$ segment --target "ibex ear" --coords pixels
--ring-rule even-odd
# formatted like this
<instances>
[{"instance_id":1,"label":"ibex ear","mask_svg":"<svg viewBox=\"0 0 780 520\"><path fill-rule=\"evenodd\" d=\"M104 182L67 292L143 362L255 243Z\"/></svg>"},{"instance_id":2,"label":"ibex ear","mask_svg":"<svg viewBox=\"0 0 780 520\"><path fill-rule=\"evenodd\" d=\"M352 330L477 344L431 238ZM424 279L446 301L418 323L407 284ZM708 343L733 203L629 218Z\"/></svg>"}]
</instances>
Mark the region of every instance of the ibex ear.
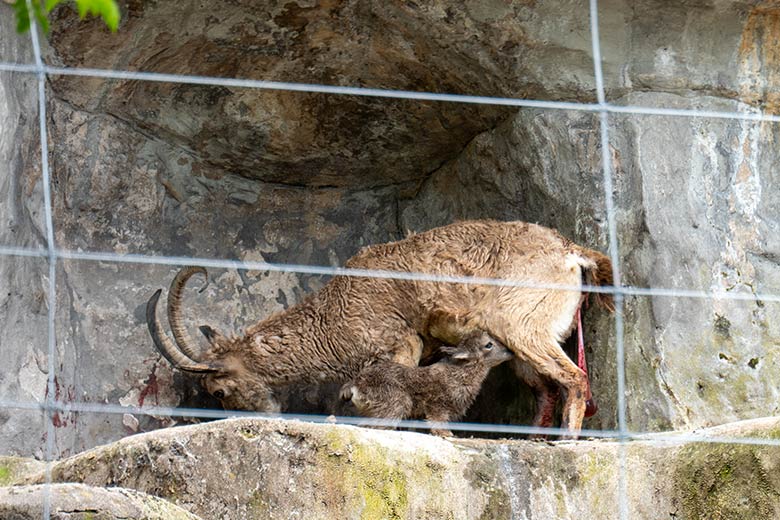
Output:
<instances>
[{"instance_id":1,"label":"ibex ear","mask_svg":"<svg viewBox=\"0 0 780 520\"><path fill-rule=\"evenodd\" d=\"M466 351L457 347L451 346L443 346L439 349L451 359L456 360L465 360L470 359L469 353Z\"/></svg>"},{"instance_id":2,"label":"ibex ear","mask_svg":"<svg viewBox=\"0 0 780 520\"><path fill-rule=\"evenodd\" d=\"M222 339L222 335L210 327L206 325L199 326L200 331L205 337L209 343L214 344L221 339Z\"/></svg>"}]
</instances>

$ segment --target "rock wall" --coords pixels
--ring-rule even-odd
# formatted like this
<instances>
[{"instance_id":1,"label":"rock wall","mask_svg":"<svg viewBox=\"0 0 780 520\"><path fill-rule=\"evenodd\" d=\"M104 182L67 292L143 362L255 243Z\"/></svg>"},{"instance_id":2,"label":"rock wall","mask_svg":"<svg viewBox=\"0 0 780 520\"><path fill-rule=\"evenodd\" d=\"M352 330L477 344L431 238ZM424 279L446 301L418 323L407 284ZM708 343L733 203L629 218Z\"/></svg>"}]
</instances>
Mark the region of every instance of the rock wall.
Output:
<instances>
[{"instance_id":1,"label":"rock wall","mask_svg":"<svg viewBox=\"0 0 780 520\"><path fill-rule=\"evenodd\" d=\"M0 247L39 248L45 246L45 231L40 164L40 149L38 127L37 79L30 75L0 72ZM3 354L3 368L0 372L0 400L43 401L46 384L47 357L47 309L48 265L44 259L18 256L0 256L0 350ZM0 408L0 444L4 453L43 455L42 444L44 426L41 413ZM0 8L0 60L12 62L27 62L33 58L28 39L15 38L11 7L3 4Z\"/></svg>"},{"instance_id":2,"label":"rock wall","mask_svg":"<svg viewBox=\"0 0 780 520\"><path fill-rule=\"evenodd\" d=\"M57 245L72 250L245 259L315 265L340 265L360 247L461 218L523 219L553 226L577 242L605 251L607 242L598 117L586 113L174 84L55 76L47 80L47 108ZM595 98L587 5L559 1L454 3L274 2L159 3L134 0L123 4L123 23L113 36L96 21L81 22L67 5L54 12L44 58L50 64L441 92L592 102ZM622 272L627 285L764 293L780 291L777 134L773 124L705 118L612 115L610 128ZM629 427L636 430L692 428L777 412L777 302L628 297L625 308ZM777 113L780 11L772 1L636 2L610 0L599 3L607 95L616 104ZM191 378L172 371L152 350L142 315L146 299L174 275L169 267L67 260L58 266L56 387L60 399L131 405L213 406ZM35 78L29 75L0 73L0 214L0 245L43 246L44 242ZM42 402L46 384L46 263L39 259L1 257L0 341L9 361L0 375L0 389L7 398ZM187 295L194 328L206 318L221 330L236 331L255 320L292 304L327 281L314 275L214 270L214 282L203 296ZM593 308L586 316L588 351L600 413L585 426L612 429L616 415L615 341L613 319ZM137 425L117 415L73 414L56 418L56 449L63 455L169 422L147 417ZM506 370L498 370L468 419L526 424L532 415L527 395ZM44 433L39 414L0 410L0 445L9 453L42 455ZM339 412L328 390L292 389L285 395L289 411ZM0 16L0 59L28 63L32 56L27 36L14 37L10 16Z\"/></svg>"},{"instance_id":3,"label":"rock wall","mask_svg":"<svg viewBox=\"0 0 780 520\"><path fill-rule=\"evenodd\" d=\"M107 518L138 518L130 513L120 516L115 510L166 511L139 518L189 518L184 511L203 519L228 518L239 520L303 518L320 519L523 519L528 520L589 518L595 520L617 519L622 502L630 518L653 520L660 518L697 519L775 518L780 510L780 481L775 470L780 458L777 443L780 420L767 418L700 432L696 438L638 439L624 446L612 441L547 442L471 439L443 439L420 433L382 431L338 425L315 425L294 421L231 419L193 426L171 428L127 438L54 463L51 467L53 504L76 511L112 512ZM28 467L0 485L0 512L39 507L44 473ZM767 445L741 444L741 438L766 439ZM721 442L726 435L736 440L732 443L706 442L714 436ZM625 480L620 479L620 466L625 465ZM0 458L0 470L7 464Z\"/></svg>"}]
</instances>

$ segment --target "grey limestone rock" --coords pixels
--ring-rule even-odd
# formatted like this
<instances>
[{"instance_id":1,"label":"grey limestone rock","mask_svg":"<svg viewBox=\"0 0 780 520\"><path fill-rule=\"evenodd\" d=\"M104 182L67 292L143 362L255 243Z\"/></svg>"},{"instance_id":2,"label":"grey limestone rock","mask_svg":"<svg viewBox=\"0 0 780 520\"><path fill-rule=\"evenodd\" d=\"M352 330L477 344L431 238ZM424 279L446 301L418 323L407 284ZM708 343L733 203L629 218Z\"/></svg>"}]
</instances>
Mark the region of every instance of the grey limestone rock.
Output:
<instances>
[{"instance_id":1,"label":"grey limestone rock","mask_svg":"<svg viewBox=\"0 0 780 520\"><path fill-rule=\"evenodd\" d=\"M56 245L64 250L233 259L339 267L363 245L387 241L460 218L522 219L555 227L572 240L606 252L608 244L598 115L584 112L394 99L52 75L45 84ZM113 36L96 20L82 22L67 4L56 9L44 48L44 61L57 65L535 99L592 102L596 100L587 4L555 0L528 2L154 2L135 0L122 3L123 23ZM725 291L750 297L780 290L780 223L777 125L724 119L612 114L609 125L621 275L625 284L643 287ZM91 261L58 261L56 306L57 359L49 360L46 332L48 269L44 258L3 255L0 259L0 338L5 363L0 375L3 398L40 404L45 398L49 366L54 366L55 397L63 401L133 405L214 407L191 377L172 371L152 349L142 314L147 297L170 281L174 267ZM641 431L694 428L777 413L779 331L776 301L628 296L624 308L628 428ZM778 7L770 1L599 1L606 95L615 104L778 114ZM0 85L0 247L42 248L46 245L38 127L37 81L33 75L1 72ZM207 293L186 295L190 328L205 322L229 333L293 304L325 283L327 277L278 271L215 271ZM61 457L139 431L170 424L172 419L143 416L124 422L121 414L52 414L2 408L0 412L0 446L5 453L44 456L48 440ZM618 406L614 320L593 308L586 313L586 334L594 390L601 410L586 427L614 428ZM532 412L528 394L505 369L495 372L468 420L528 424ZM292 388L283 393L287 411L340 413L331 388ZM33 60L28 35L14 36L10 5L0 4L0 59L21 64Z\"/></svg>"},{"instance_id":2,"label":"grey limestone rock","mask_svg":"<svg viewBox=\"0 0 780 520\"><path fill-rule=\"evenodd\" d=\"M6 520L38 520L45 510L49 510L51 520L199 520L196 516L164 500L132 490L119 488L100 488L71 483L61 484L5 487L0 489L0 515Z\"/></svg>"}]
</instances>

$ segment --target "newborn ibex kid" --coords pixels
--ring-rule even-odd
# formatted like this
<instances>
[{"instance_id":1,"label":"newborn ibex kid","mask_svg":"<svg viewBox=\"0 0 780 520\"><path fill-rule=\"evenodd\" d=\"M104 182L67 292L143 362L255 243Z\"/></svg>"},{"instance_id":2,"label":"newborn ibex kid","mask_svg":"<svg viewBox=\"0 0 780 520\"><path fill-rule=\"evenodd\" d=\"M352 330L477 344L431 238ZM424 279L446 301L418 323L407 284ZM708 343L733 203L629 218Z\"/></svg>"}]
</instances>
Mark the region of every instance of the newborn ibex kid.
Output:
<instances>
[{"instance_id":1,"label":"newborn ibex kid","mask_svg":"<svg viewBox=\"0 0 780 520\"><path fill-rule=\"evenodd\" d=\"M361 415L394 419L424 419L430 421L445 422L457 420L463 416L476 397L490 369L511 358L513 354L502 344L484 332L477 332L463 339L457 346L446 346L440 347L446 358L429 366L410 367L389 361L382 361L365 368L354 380L342 385L341 396L344 400L351 400ZM451 431L432 429L431 433L442 436L452 436Z\"/></svg>"}]
</instances>

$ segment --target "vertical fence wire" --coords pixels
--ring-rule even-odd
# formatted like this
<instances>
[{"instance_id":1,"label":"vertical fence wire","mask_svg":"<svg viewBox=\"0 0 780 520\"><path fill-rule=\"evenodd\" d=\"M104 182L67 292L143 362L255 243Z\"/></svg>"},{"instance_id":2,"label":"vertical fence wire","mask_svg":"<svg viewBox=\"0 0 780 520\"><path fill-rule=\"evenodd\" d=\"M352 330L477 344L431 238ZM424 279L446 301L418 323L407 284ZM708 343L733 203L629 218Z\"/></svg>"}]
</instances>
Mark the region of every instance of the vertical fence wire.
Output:
<instances>
[{"instance_id":1,"label":"vertical fence wire","mask_svg":"<svg viewBox=\"0 0 780 520\"><path fill-rule=\"evenodd\" d=\"M46 231L46 253L48 264L48 284L46 293L48 298L47 323L47 370L47 383L43 411L45 425L45 485L43 495L43 509L42 518L46 520L50 519L52 471L55 441L54 419L56 394L55 383L57 350L56 345L56 273L57 261L53 219L50 174L48 159L48 149L45 84L46 78L37 26L32 7L32 0L26 0L30 16L30 32L35 60L37 85L41 163Z\"/></svg>"},{"instance_id":2,"label":"vertical fence wire","mask_svg":"<svg viewBox=\"0 0 780 520\"><path fill-rule=\"evenodd\" d=\"M605 91L599 30L598 9L598 0L590 0L589 4L591 28L591 37L597 100L600 107L599 116L602 169L610 255L613 267L614 285L616 289L614 296L615 315L617 398L617 416L619 445L618 454L618 496L619 518L625 520L629 519L627 492L628 485L627 462L627 437L625 383L625 368L623 308L623 300L621 270L614 193L613 172L611 160L609 133L609 115Z\"/></svg>"}]
</instances>

